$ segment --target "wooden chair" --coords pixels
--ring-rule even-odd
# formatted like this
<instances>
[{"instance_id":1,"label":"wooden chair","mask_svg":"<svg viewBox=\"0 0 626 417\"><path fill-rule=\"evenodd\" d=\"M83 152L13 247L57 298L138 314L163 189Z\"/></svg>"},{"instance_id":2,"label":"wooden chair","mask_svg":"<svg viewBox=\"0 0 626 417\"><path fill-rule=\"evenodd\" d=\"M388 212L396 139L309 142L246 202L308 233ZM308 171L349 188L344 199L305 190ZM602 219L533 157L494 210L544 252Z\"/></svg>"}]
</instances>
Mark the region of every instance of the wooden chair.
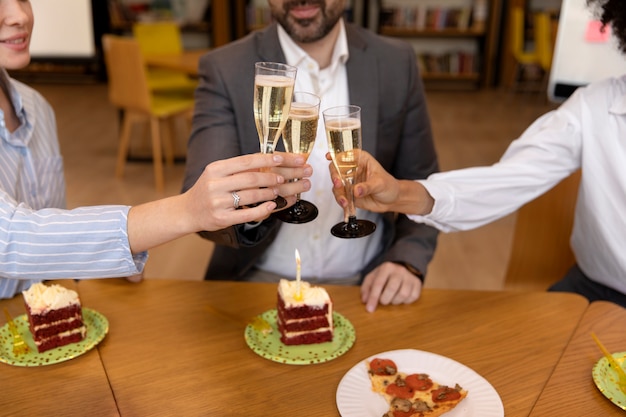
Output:
<instances>
[{"instance_id":1,"label":"wooden chair","mask_svg":"<svg viewBox=\"0 0 626 417\"><path fill-rule=\"evenodd\" d=\"M151 92L148 87L147 79L143 60L138 43L135 39L106 34L102 37L105 61L108 78L109 101L116 107L123 110L122 123L117 159L116 176L122 178L130 145L132 126L138 122L145 123L147 118L150 122L152 155L156 187L158 191L163 191L164 187L163 162L162 148L165 152L165 161L168 166L173 165L174 151L175 121L180 118L188 125L194 104L194 100L185 95L159 93Z\"/></svg>"},{"instance_id":2,"label":"wooden chair","mask_svg":"<svg viewBox=\"0 0 626 417\"><path fill-rule=\"evenodd\" d=\"M545 290L552 284L562 278L568 269L576 263L569 242L573 223L574 213L581 173L577 171L541 196L525 205L518 210L510 259L506 272L504 289L509 290Z\"/></svg>"},{"instance_id":3,"label":"wooden chair","mask_svg":"<svg viewBox=\"0 0 626 417\"><path fill-rule=\"evenodd\" d=\"M168 54L179 54L183 52L183 44L179 26L176 22L164 21L158 22L138 22L132 25L133 36L138 42L143 56L150 56ZM153 91L181 91L192 96L197 86L197 80L191 79L184 73L172 70L156 68L147 68L148 86Z\"/></svg>"}]
</instances>

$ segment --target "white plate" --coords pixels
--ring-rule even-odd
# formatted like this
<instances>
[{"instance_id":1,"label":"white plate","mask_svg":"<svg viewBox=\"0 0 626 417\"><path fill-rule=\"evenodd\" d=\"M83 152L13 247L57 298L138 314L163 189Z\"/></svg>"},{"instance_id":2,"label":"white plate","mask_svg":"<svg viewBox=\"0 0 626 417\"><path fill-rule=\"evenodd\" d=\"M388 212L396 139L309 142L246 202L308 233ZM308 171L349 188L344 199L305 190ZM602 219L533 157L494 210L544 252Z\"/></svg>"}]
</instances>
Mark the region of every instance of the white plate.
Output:
<instances>
[{"instance_id":1,"label":"white plate","mask_svg":"<svg viewBox=\"0 0 626 417\"><path fill-rule=\"evenodd\" d=\"M504 417L504 411L502 402L498 394L491 384L476 372L464 365L446 357L432 353L413 349L404 349L385 352L374 355L366 359L381 358L390 359L395 362L400 372L409 373L426 373L435 381L442 384L453 386L457 383L468 391L468 396L454 409L446 414L446 417ZM365 359L354 366L347 372L339 383L336 395L336 401L338 409L342 417L379 417L388 411L388 406L384 398L372 390Z\"/></svg>"}]
</instances>

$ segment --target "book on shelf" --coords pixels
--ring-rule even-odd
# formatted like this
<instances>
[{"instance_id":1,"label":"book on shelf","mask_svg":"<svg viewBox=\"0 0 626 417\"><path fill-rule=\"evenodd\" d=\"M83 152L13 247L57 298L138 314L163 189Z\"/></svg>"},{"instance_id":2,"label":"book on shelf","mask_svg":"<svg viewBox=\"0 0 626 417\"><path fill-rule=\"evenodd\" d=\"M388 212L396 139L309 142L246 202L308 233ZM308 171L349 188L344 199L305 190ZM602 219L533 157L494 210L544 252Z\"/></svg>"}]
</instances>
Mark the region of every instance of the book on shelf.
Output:
<instances>
[{"instance_id":1,"label":"book on shelf","mask_svg":"<svg viewBox=\"0 0 626 417\"><path fill-rule=\"evenodd\" d=\"M381 26L408 29L422 30L426 29L431 30L444 30L449 29L466 30L470 27L470 23L472 16L472 11L470 7L449 7L431 6L427 7L413 6L397 7L387 8L381 11Z\"/></svg>"},{"instance_id":2,"label":"book on shelf","mask_svg":"<svg viewBox=\"0 0 626 417\"><path fill-rule=\"evenodd\" d=\"M453 52L440 54L430 53L422 53L418 55L418 66L422 75L435 75L439 74L454 75L469 75L477 73L477 66L475 54L461 51Z\"/></svg>"}]
</instances>

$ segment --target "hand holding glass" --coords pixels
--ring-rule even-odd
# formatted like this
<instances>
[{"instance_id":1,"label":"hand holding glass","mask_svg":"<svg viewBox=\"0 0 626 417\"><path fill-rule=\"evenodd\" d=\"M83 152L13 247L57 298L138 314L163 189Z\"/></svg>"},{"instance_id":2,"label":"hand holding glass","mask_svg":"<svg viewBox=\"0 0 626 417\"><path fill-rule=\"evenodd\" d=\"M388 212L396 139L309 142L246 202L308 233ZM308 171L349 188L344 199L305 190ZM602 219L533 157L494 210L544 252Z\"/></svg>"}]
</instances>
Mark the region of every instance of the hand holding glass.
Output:
<instances>
[{"instance_id":1,"label":"hand holding glass","mask_svg":"<svg viewBox=\"0 0 626 417\"><path fill-rule=\"evenodd\" d=\"M283 131L282 139L287 152L301 154L308 158L313 148L316 139L319 114L320 98L314 94L303 92L294 92L288 120ZM287 210L276 213L276 217L284 222L296 224L309 222L315 219L318 214L318 208L312 203L305 200L301 200L300 194L297 194L297 199L295 204Z\"/></svg>"},{"instance_id":2,"label":"hand holding glass","mask_svg":"<svg viewBox=\"0 0 626 417\"><path fill-rule=\"evenodd\" d=\"M293 91L297 69L286 64L269 62L257 62L255 68L254 103L253 107L256 126L260 142L261 153L273 153L278 139L281 135L286 124L292 100ZM286 206L286 200L279 196L275 200L277 205L276 209L280 209Z\"/></svg>"},{"instance_id":3,"label":"hand holding glass","mask_svg":"<svg viewBox=\"0 0 626 417\"><path fill-rule=\"evenodd\" d=\"M357 180L358 163L362 145L361 126L361 109L357 106L351 105L349 106L339 106L328 109L323 112L324 123L328 141L329 150L334 164L342 180L348 201L346 221L339 223L332 227L331 232L334 236L342 238L355 238L367 236L375 231L376 225L369 221L361 219L357 220L354 202L353 187Z\"/></svg>"}]
</instances>

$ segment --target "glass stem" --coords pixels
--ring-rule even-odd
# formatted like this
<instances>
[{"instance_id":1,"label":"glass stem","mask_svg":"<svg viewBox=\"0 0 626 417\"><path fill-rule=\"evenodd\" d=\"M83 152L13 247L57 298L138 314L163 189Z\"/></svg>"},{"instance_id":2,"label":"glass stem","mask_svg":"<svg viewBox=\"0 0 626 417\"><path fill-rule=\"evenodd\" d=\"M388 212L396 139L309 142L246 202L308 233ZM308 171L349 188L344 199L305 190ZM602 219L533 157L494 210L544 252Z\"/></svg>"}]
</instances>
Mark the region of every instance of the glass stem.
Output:
<instances>
[{"instance_id":1,"label":"glass stem","mask_svg":"<svg viewBox=\"0 0 626 417\"><path fill-rule=\"evenodd\" d=\"M353 178L348 178L344 183L345 192L348 203L348 205L344 214L344 222L348 223L351 218L356 219L356 212L354 203L353 186Z\"/></svg>"},{"instance_id":2,"label":"glass stem","mask_svg":"<svg viewBox=\"0 0 626 417\"><path fill-rule=\"evenodd\" d=\"M301 193L297 193L296 196L296 204L295 202L296 206L300 201L301 197ZM296 182L300 179L292 179L290 180L288 181L290 182Z\"/></svg>"}]
</instances>

